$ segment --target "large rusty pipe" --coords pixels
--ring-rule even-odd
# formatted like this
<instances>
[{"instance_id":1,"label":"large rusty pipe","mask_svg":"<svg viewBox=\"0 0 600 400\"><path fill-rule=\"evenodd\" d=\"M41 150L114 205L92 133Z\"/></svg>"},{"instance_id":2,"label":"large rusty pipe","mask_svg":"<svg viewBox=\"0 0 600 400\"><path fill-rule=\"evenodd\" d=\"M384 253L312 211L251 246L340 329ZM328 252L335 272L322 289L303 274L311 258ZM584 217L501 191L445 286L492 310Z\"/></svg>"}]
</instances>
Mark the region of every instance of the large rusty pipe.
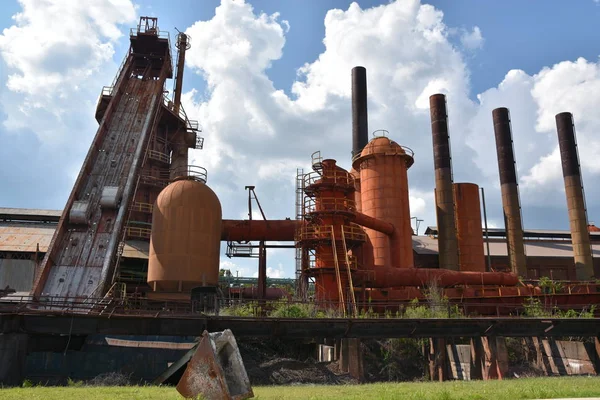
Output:
<instances>
[{"instance_id":1,"label":"large rusty pipe","mask_svg":"<svg viewBox=\"0 0 600 400\"><path fill-rule=\"evenodd\" d=\"M458 256L458 246L456 234L455 213L453 199L453 183L446 103L446 97L442 94L435 94L430 97L430 113L433 143L435 178L435 193L438 230L439 262L440 268L452 270L458 270L459 263Z\"/></svg>"},{"instance_id":2,"label":"large rusty pipe","mask_svg":"<svg viewBox=\"0 0 600 400\"><path fill-rule=\"evenodd\" d=\"M180 32L177 37L178 58L177 62L177 66L174 93L174 110L176 114L179 114L181 104L181 100L183 80L185 60L185 56L188 45L188 37L184 32Z\"/></svg>"},{"instance_id":3,"label":"large rusty pipe","mask_svg":"<svg viewBox=\"0 0 600 400\"><path fill-rule=\"evenodd\" d=\"M266 288L262 297L259 288L252 286L254 287L235 288L231 288L229 292L232 298L254 299L275 300L279 300L283 298L291 299L291 295L283 288L274 288L270 287Z\"/></svg>"},{"instance_id":4,"label":"large rusty pipe","mask_svg":"<svg viewBox=\"0 0 600 400\"><path fill-rule=\"evenodd\" d=\"M222 220L222 226L221 241L295 241L295 233L302 223L302 221L294 220Z\"/></svg>"},{"instance_id":5,"label":"large rusty pipe","mask_svg":"<svg viewBox=\"0 0 600 400\"><path fill-rule=\"evenodd\" d=\"M366 287L381 288L385 288L405 286L427 286L432 284L436 284L441 287L449 287L461 285L484 285L515 286L520 282L515 274L496 272L488 272L454 271L445 269L407 268L398 268L382 267L374 270L356 274L355 285L365 285Z\"/></svg>"},{"instance_id":6,"label":"large rusty pipe","mask_svg":"<svg viewBox=\"0 0 600 400\"><path fill-rule=\"evenodd\" d=\"M393 224L380 220L358 212L354 212L355 217L354 222L357 224L367 228L372 229L390 236L393 235L395 229Z\"/></svg>"},{"instance_id":7,"label":"large rusty pipe","mask_svg":"<svg viewBox=\"0 0 600 400\"><path fill-rule=\"evenodd\" d=\"M368 123L367 100L367 82L366 69L360 65L352 69L352 143L352 158L359 156L362 150L368 144Z\"/></svg>"},{"instance_id":8,"label":"large rusty pipe","mask_svg":"<svg viewBox=\"0 0 600 400\"><path fill-rule=\"evenodd\" d=\"M497 108L492 111L496 144L503 208L505 223L509 261L511 271L519 276L526 277L527 271L520 203L512 136L510 114L508 108Z\"/></svg>"},{"instance_id":9,"label":"large rusty pipe","mask_svg":"<svg viewBox=\"0 0 600 400\"><path fill-rule=\"evenodd\" d=\"M594 277L593 262L588 226L584 195L577 149L573 118L571 113L565 112L555 115L565 188L569 217L576 273L577 280L589 280Z\"/></svg>"}]
</instances>

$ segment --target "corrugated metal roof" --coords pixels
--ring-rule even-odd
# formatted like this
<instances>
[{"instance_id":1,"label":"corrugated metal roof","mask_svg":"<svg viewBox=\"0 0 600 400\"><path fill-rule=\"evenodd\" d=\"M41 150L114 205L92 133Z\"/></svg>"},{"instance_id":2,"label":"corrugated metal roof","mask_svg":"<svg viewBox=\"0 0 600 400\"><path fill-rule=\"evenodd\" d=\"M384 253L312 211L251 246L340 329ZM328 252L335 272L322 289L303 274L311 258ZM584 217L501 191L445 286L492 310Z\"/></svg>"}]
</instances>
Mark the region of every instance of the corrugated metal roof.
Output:
<instances>
[{"instance_id":1,"label":"corrugated metal roof","mask_svg":"<svg viewBox=\"0 0 600 400\"><path fill-rule=\"evenodd\" d=\"M51 225L47 226L43 225L38 225L6 223L0 223L0 251L7 252L35 252L39 243L39 252L46 252L55 230L55 226ZM127 241L123 251L123 257L127 258L148 259L149 243L142 241Z\"/></svg>"},{"instance_id":2,"label":"corrugated metal roof","mask_svg":"<svg viewBox=\"0 0 600 400\"><path fill-rule=\"evenodd\" d=\"M523 233L525 238L550 238L548 239L557 238L570 239L572 233L568 230L559 230L537 229L524 229ZM505 237L506 235L505 229L499 228L489 228L488 233L490 237ZM428 226L425 231L425 235L437 235L438 231L436 226ZM600 239L600 232L595 231L591 231L590 236L592 240L596 240ZM483 232L484 236L485 238L485 232Z\"/></svg>"},{"instance_id":3,"label":"corrugated metal roof","mask_svg":"<svg viewBox=\"0 0 600 400\"><path fill-rule=\"evenodd\" d=\"M18 225L8 225L0 224L0 251L25 252L35 252L38 244L40 248L39 250L45 252L48 247L53 235L55 229L54 225L46 227L37 225L36 226Z\"/></svg>"},{"instance_id":4,"label":"corrugated metal roof","mask_svg":"<svg viewBox=\"0 0 600 400\"><path fill-rule=\"evenodd\" d=\"M51 210L39 209L17 208L8 208L0 207L0 214L13 215L18 215L41 216L51 216L60 217L62 214L62 210Z\"/></svg>"},{"instance_id":5,"label":"corrugated metal roof","mask_svg":"<svg viewBox=\"0 0 600 400\"><path fill-rule=\"evenodd\" d=\"M571 242L567 240L552 241L548 240L531 240L525 242L525 250L528 257L573 257L573 251ZM413 237L413 247L416 253L424 255L431 254L435 255L438 254L438 239L430 236ZM490 239L489 243L490 247L490 254L493 256L508 256L506 241L499 239ZM600 244L593 243L592 248L594 257L600 257ZM487 249L484 241L484 254L487 255Z\"/></svg>"}]
</instances>

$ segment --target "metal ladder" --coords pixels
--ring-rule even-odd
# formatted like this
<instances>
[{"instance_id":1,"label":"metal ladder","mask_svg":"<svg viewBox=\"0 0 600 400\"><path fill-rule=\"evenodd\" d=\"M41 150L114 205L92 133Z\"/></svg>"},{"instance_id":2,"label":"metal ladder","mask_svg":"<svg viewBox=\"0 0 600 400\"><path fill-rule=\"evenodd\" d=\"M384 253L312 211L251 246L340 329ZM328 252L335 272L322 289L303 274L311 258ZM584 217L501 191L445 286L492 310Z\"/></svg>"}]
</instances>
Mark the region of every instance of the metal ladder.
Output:
<instances>
[{"instance_id":1,"label":"metal ladder","mask_svg":"<svg viewBox=\"0 0 600 400\"><path fill-rule=\"evenodd\" d=\"M331 228L332 250L333 250L334 262L337 283L340 301L339 302L340 308L342 312L344 317L346 317L346 309L345 304L344 293L341 280L341 276L338 259L337 254L337 249L335 240L334 228L332 224Z\"/></svg>"},{"instance_id":2,"label":"metal ladder","mask_svg":"<svg viewBox=\"0 0 600 400\"><path fill-rule=\"evenodd\" d=\"M341 231L343 247L345 255L346 263L348 278L350 293L349 297L352 308L353 313L353 317L357 317L358 313L356 302L354 289L351 271L350 265L350 261L347 248L344 230L343 226Z\"/></svg>"}]
</instances>

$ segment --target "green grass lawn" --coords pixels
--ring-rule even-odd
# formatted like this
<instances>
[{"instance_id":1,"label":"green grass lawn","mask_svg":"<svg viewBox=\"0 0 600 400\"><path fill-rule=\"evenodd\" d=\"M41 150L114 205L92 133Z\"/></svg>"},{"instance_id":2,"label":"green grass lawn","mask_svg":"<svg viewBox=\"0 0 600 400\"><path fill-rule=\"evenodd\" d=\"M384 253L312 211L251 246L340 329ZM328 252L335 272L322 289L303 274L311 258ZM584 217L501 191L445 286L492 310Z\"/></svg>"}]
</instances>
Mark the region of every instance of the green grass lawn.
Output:
<instances>
[{"instance_id":1,"label":"green grass lawn","mask_svg":"<svg viewBox=\"0 0 600 400\"><path fill-rule=\"evenodd\" d=\"M254 392L257 399L358 399L362 400L375 399L435 399L444 400L467 399L483 399L508 400L568 397L587 397L600 396L600 377L552 377L550 378L532 378L515 380L430 383L388 383L357 385L323 386L312 385L255 387ZM174 387L149 387L42 387L7 389L0 390L0 399L5 400L27 399L32 400L55 400L78 399L90 400L117 399L160 400L181 399Z\"/></svg>"}]
</instances>

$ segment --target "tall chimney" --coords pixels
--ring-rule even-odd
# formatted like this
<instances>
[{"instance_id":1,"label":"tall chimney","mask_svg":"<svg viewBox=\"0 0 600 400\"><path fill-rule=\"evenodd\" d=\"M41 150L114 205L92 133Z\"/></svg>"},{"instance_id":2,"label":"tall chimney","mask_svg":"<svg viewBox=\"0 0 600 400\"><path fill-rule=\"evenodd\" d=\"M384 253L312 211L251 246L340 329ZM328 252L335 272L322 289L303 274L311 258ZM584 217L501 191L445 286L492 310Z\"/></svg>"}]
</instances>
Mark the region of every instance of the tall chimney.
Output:
<instances>
[{"instance_id":1,"label":"tall chimney","mask_svg":"<svg viewBox=\"0 0 600 400\"><path fill-rule=\"evenodd\" d=\"M367 101L367 84L366 69L361 66L357 66L352 69L352 131L353 137L352 157L354 158L359 156L361 151L368 144L368 124Z\"/></svg>"},{"instance_id":2,"label":"tall chimney","mask_svg":"<svg viewBox=\"0 0 600 400\"><path fill-rule=\"evenodd\" d=\"M576 273L577 280L590 280L594 277L593 262L590 240L588 229L587 216L579 162L578 158L577 147L572 114L568 112L563 112L555 116L557 128L559 144L568 210Z\"/></svg>"},{"instance_id":3,"label":"tall chimney","mask_svg":"<svg viewBox=\"0 0 600 400\"><path fill-rule=\"evenodd\" d=\"M507 108L502 107L492 110L501 188L502 200L509 260L511 271L519 276L527 278L527 269L523 235L523 230L521 216L521 211L513 146L511 127L510 114Z\"/></svg>"},{"instance_id":4,"label":"tall chimney","mask_svg":"<svg viewBox=\"0 0 600 400\"><path fill-rule=\"evenodd\" d=\"M433 144L435 176L435 191L438 234L439 260L440 268L459 270L458 253L458 245L456 233L455 214L453 199L453 182L447 119L446 99L444 94L435 94L430 97L430 110Z\"/></svg>"}]
</instances>

